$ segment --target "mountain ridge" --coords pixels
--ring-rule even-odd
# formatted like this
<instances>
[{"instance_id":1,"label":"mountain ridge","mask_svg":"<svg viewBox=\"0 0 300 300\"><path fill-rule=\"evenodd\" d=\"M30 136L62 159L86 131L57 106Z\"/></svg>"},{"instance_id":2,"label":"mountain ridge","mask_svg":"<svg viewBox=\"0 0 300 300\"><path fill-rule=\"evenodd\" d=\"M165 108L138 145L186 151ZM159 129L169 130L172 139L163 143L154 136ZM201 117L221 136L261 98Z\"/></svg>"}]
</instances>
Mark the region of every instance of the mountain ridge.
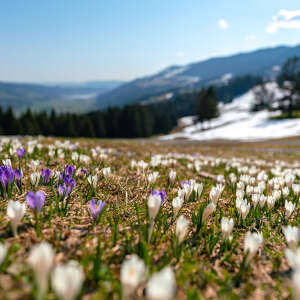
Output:
<instances>
[{"instance_id":1,"label":"mountain ridge","mask_svg":"<svg viewBox=\"0 0 300 300\"><path fill-rule=\"evenodd\" d=\"M296 56L300 56L300 44L295 46L288 46L282 45L274 47L269 47L230 55L211 58L201 61L178 66L173 65L151 75L145 76L126 83L111 91L98 96L95 105L99 108L104 108L110 106L121 106L126 104L144 101L153 94L166 93L171 90L183 88L189 90L203 87L210 84L212 81L219 80L225 75L235 76L242 76L247 74L254 75L259 75L267 79L274 78L278 72L273 68L280 67L289 57Z\"/></svg>"}]
</instances>

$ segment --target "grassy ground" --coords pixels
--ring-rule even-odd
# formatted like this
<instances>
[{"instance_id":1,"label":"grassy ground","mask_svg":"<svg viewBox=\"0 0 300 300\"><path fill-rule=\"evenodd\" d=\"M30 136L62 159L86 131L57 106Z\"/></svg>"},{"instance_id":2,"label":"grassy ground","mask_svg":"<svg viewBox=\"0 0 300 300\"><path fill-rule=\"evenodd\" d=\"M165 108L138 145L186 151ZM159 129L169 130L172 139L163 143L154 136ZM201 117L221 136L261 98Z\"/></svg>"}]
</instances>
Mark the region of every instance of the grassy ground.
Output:
<instances>
[{"instance_id":1,"label":"grassy ground","mask_svg":"<svg viewBox=\"0 0 300 300\"><path fill-rule=\"evenodd\" d=\"M244 197L252 205L248 216L243 220L236 210L236 184L230 183L229 174L234 173L238 178L255 166L258 171L250 176L256 177L259 171L265 170L270 180L275 175L270 170L281 165L281 171L299 169L300 138L251 143L220 142L196 144L177 141L172 144L162 144L156 140L103 140L71 140L71 144L78 141L78 147L73 150L58 144L52 139L41 139L31 154L27 152L26 156L19 162L11 144L2 144L1 159L10 158L14 169L20 166L23 172L22 191L13 186L10 197L4 194L0 199L0 241L9 248L8 255L0 267L0 299L34 299L38 286L34 282L33 272L28 262L29 252L33 245L45 240L51 244L55 252L54 265L73 259L79 262L84 272L84 280L78 299L120 299L122 292L120 277L120 265L128 255L135 253L145 262L148 272L146 277L129 299L146 299L145 287L150 276L169 264L176 275L176 299L214 299L218 298L233 299L291 299L291 270L283 253L287 246L281 227L289 224L299 227L299 196L295 195L291 188L288 197L280 197L271 210L267 206L254 208L250 195ZM38 173L41 169L50 168L54 177L54 171L63 171L66 164L75 165L78 172L74 176L76 185L69 198L69 203L66 210L60 210L56 205L59 183L53 178L46 186L41 180L36 189L44 191L46 195L45 203L39 215L40 235L36 234L36 218L29 206L18 230L19 236L13 237L6 214L8 198L24 202L27 192L33 189L29 177L34 171L30 164L31 160L39 160ZM177 246L175 231L177 217L173 213L172 202L181 187L180 181L190 179L203 184L203 191L198 200L194 194L185 200L179 215L184 215L190 222L188 233L181 246ZM165 189L167 196L156 218L153 233L149 243L148 231L149 221L147 201L153 189ZM210 190L217 184L214 175L225 175L225 188L218 202L216 210L205 222L201 222L201 215L210 200ZM244 264L245 255L243 242L247 231L255 231L263 233L264 243L249 264ZM107 201L98 224L93 224L90 209L91 198ZM225 241L221 234L220 221L223 216L234 219L234 226L231 242ZM298 205L289 220L284 217L284 203L286 199ZM98 174L98 182L95 188L88 183L87 176L78 170L85 167L90 175ZM131 167L131 160L143 160L149 164L143 172ZM72 161L72 151L90 156L90 162ZM146 176L155 171L160 173L155 183L149 184ZM159 166L150 166L151 156L161 154ZM170 185L168 178L170 170L177 171L176 181ZM56 299L54 291L50 286L45 299ZM105 177L100 170L106 167L111 167L111 176ZM267 183L264 195L272 195L273 188ZM48 145L54 145L55 156L49 156ZM195 169L195 161L200 161L201 171ZM94 158L91 150L101 146ZM21 140L22 145L27 149L27 140ZM297 175L294 182L299 183L300 179ZM259 183L255 180L254 187Z\"/></svg>"}]
</instances>

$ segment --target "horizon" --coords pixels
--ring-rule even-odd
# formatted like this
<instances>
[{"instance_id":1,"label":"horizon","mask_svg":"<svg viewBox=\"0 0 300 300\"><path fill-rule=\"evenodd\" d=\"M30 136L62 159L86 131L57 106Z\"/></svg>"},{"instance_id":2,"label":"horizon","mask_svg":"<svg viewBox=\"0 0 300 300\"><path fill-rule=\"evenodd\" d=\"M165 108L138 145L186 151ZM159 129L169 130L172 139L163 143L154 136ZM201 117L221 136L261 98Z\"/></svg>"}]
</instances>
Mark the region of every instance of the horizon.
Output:
<instances>
[{"instance_id":1,"label":"horizon","mask_svg":"<svg viewBox=\"0 0 300 300\"><path fill-rule=\"evenodd\" d=\"M93 1L86 3L67 0L63 2L56 0L46 3L35 0L29 0L24 3L13 1L3 1L0 5L0 26L6 29L1 32L2 46L0 50L0 81L5 82L51 84L78 83L94 81L129 81L158 72L170 66L177 65L179 66L202 61L216 57L221 57L284 45L293 46L300 44L300 38L296 34L300 29L300 15L299 4L294 0L290 1L282 6L282 1L265 0L263 4L257 0L245 4L238 1L219 1L217 11L214 5L204 2L192 1L188 4L179 2L174 4L172 0L167 0L162 3L157 0L141 3L137 0L131 0L125 3L119 0L113 0L108 3Z\"/></svg>"}]
</instances>

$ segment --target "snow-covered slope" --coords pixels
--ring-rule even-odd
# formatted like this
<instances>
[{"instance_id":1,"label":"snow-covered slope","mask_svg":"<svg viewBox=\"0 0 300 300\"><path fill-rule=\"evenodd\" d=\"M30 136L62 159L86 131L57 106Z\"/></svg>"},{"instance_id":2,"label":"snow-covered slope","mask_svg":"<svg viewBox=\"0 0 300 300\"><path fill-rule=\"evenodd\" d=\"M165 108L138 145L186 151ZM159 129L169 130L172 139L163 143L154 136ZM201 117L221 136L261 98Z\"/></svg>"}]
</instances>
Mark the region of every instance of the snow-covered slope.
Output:
<instances>
[{"instance_id":1,"label":"snow-covered slope","mask_svg":"<svg viewBox=\"0 0 300 300\"><path fill-rule=\"evenodd\" d=\"M300 119L278 120L270 120L270 117L276 115L280 114L280 112L270 112L266 110L255 112L250 112L250 109L255 100L254 88L243 95L234 99L230 104L220 105L220 116L202 125L199 123L185 127L182 132L168 135L161 137L163 140L182 138L197 140L227 139L236 140L256 140L287 137L300 135ZM282 96L283 91L279 89L275 82L266 83L266 89L273 94L275 101ZM192 124L193 116L189 117L185 117L184 124Z\"/></svg>"}]
</instances>

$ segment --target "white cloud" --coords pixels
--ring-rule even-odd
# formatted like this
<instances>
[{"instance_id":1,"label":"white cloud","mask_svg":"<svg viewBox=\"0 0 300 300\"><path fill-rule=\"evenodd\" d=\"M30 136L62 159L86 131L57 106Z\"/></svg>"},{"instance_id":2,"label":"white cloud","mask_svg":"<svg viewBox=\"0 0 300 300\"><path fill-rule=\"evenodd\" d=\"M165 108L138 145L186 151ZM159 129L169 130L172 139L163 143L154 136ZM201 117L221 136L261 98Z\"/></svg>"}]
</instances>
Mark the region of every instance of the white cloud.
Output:
<instances>
[{"instance_id":1,"label":"white cloud","mask_svg":"<svg viewBox=\"0 0 300 300\"><path fill-rule=\"evenodd\" d=\"M278 11L276 15L272 17L272 22L267 25L266 32L269 33L275 33L279 30L283 28L294 29L300 29L300 10L287 10L283 9Z\"/></svg>"},{"instance_id":2,"label":"white cloud","mask_svg":"<svg viewBox=\"0 0 300 300\"><path fill-rule=\"evenodd\" d=\"M256 36L254 35L247 35L245 38L245 40L249 41L253 41L256 40Z\"/></svg>"},{"instance_id":3,"label":"white cloud","mask_svg":"<svg viewBox=\"0 0 300 300\"><path fill-rule=\"evenodd\" d=\"M218 22L218 24L219 28L223 30L227 29L229 25L228 24L227 20L223 19L220 19Z\"/></svg>"},{"instance_id":4,"label":"white cloud","mask_svg":"<svg viewBox=\"0 0 300 300\"><path fill-rule=\"evenodd\" d=\"M177 51L175 55L177 55L175 56L181 58L185 56L185 53L181 51L178 51L178 53Z\"/></svg>"},{"instance_id":5,"label":"white cloud","mask_svg":"<svg viewBox=\"0 0 300 300\"><path fill-rule=\"evenodd\" d=\"M278 12L278 16L283 16L286 20L290 20L296 17L299 17L300 15L300 10L299 10L290 11L283 9Z\"/></svg>"}]
</instances>

